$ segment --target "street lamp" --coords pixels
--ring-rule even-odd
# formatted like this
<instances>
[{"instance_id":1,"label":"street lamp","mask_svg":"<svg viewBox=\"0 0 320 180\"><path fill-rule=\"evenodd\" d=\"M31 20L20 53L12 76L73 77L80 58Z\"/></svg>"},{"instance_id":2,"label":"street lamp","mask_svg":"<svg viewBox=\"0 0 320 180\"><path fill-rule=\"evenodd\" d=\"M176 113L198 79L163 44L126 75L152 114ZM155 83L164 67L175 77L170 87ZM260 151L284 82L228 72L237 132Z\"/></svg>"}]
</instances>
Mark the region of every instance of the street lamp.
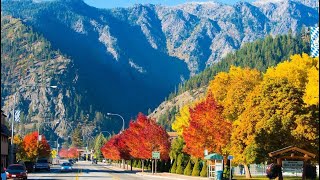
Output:
<instances>
[{"instance_id":1,"label":"street lamp","mask_svg":"<svg viewBox=\"0 0 320 180\"><path fill-rule=\"evenodd\" d=\"M111 136L112 136L110 132L108 131L100 131L101 133L106 132ZM97 129L96 132L99 132Z\"/></svg>"},{"instance_id":2,"label":"street lamp","mask_svg":"<svg viewBox=\"0 0 320 180\"><path fill-rule=\"evenodd\" d=\"M112 115L119 116L122 120L123 121L122 130L119 132L124 131L124 127L125 123L124 118L120 115L119 114L107 113L107 115Z\"/></svg>"},{"instance_id":3,"label":"street lamp","mask_svg":"<svg viewBox=\"0 0 320 180\"><path fill-rule=\"evenodd\" d=\"M110 132L108 131L102 131L100 132L105 132L109 133L110 137L112 136Z\"/></svg>"},{"instance_id":4,"label":"street lamp","mask_svg":"<svg viewBox=\"0 0 320 180\"><path fill-rule=\"evenodd\" d=\"M41 85L26 85L24 86L20 86L18 89L13 95L14 100L13 101L13 112L12 116L11 133L11 147L10 158L10 162L11 164L14 163L13 160L13 150L14 146L13 143L14 133L14 129L15 113L15 106L16 96L17 92L24 87L35 87L33 86L41 87L45 87L54 88L54 89L58 87L54 85L49 86ZM14 85L4 84L4 86L11 86L11 87Z\"/></svg>"}]
</instances>

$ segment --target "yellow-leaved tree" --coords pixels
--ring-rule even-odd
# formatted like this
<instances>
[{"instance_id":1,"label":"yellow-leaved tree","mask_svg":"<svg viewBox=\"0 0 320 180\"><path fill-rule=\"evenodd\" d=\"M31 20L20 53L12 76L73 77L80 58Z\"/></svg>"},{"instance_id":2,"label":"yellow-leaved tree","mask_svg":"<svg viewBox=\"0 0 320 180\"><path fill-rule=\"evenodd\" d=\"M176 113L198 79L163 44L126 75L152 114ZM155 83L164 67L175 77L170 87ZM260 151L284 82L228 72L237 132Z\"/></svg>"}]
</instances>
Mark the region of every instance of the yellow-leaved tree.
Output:
<instances>
[{"instance_id":1,"label":"yellow-leaved tree","mask_svg":"<svg viewBox=\"0 0 320 180\"><path fill-rule=\"evenodd\" d=\"M224 109L223 114L225 118L231 121L235 121L245 108L243 105L247 95L254 89L254 87L260 83L262 79L261 73L257 70L253 69L231 66L228 73L223 72L218 74L210 83L208 90L208 93L212 93L214 97L218 100L219 104L223 105Z\"/></svg>"},{"instance_id":2,"label":"yellow-leaved tree","mask_svg":"<svg viewBox=\"0 0 320 180\"><path fill-rule=\"evenodd\" d=\"M319 105L319 59L318 57L313 59L313 60L317 62L317 65L310 68L307 73L308 79L305 90L304 98L304 102L308 105Z\"/></svg>"},{"instance_id":3,"label":"yellow-leaved tree","mask_svg":"<svg viewBox=\"0 0 320 180\"><path fill-rule=\"evenodd\" d=\"M181 136L184 128L188 126L189 126L190 114L189 109L189 105L184 105L179 111L177 115L176 116L175 120L172 125L172 129L176 131L177 132L179 136Z\"/></svg>"}]
</instances>

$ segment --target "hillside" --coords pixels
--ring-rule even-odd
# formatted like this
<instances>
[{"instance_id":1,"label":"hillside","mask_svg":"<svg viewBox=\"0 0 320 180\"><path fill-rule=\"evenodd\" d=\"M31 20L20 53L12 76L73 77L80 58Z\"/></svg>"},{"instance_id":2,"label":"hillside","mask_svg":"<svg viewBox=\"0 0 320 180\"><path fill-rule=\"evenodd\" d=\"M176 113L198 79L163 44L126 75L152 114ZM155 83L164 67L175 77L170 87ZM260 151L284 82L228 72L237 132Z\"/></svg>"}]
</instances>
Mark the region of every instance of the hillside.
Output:
<instances>
[{"instance_id":1,"label":"hillside","mask_svg":"<svg viewBox=\"0 0 320 180\"><path fill-rule=\"evenodd\" d=\"M54 133L69 132L66 127L67 122L73 126L80 122L85 122L92 128L101 125L102 129L118 132L122 124L120 118L105 116L108 112L121 114L125 118L126 124L140 112L147 113L148 109L154 109L178 86L180 94L190 87L198 87L205 85L205 81L195 85L188 83L179 86L183 82L192 77L191 82L198 77L196 75L208 67L224 61L222 57L252 41L264 38L269 35L287 34L291 29L294 36L305 26L312 26L317 23L319 18L316 8L296 1L284 0L279 3L270 2L256 5L242 2L231 6L217 3L187 3L176 6L144 5L137 5L128 8L100 9L89 6L80 0L62 0L37 2L29 0L11 1L3 0L1 10L2 16L11 16L22 24L16 27L14 23L9 25L18 30L2 29L2 57L7 59L8 64L4 63L1 73L2 81L8 84L13 84L17 87L38 82L44 84L57 84L59 89L48 89L46 94L42 88L25 88L19 92L17 108L22 109L27 119L27 125L32 127L38 121L54 121L61 120L63 123L54 128ZM7 114L13 109L12 96L17 91L7 88L2 88L2 108ZM25 40L18 39L32 33L36 35ZM37 43L37 37L41 38L46 43ZM205 74L213 73L206 69ZM28 29L20 31L22 26ZM41 46L42 52L36 49ZM263 56L255 62L263 60Z\"/></svg>"},{"instance_id":2,"label":"hillside","mask_svg":"<svg viewBox=\"0 0 320 180\"><path fill-rule=\"evenodd\" d=\"M290 34L273 37L269 36L262 40L258 40L254 42L245 44L243 47L233 53L230 53L218 63L213 65L197 75L194 76L182 84L179 85L179 89L176 91L171 93L166 101L162 102L149 116L150 117L158 119L160 123L164 124L169 130L175 115L182 106L204 96L205 95L207 86L217 73L229 71L231 65L243 67L248 67L256 69L263 72L270 66L276 66L278 63L288 59L291 55L295 54L308 53L310 50L310 38L308 33L303 32L294 37ZM179 99L185 100L183 102ZM165 122L164 120L170 120Z\"/></svg>"}]
</instances>

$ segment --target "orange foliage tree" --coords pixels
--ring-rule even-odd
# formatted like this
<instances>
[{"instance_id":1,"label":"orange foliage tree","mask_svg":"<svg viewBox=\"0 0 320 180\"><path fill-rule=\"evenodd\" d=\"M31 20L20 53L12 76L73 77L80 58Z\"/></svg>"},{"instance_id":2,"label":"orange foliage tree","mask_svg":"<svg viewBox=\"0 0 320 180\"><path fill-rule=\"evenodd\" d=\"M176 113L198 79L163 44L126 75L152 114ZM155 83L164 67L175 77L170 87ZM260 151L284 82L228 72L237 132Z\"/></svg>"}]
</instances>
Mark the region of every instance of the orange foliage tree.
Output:
<instances>
[{"instance_id":1,"label":"orange foliage tree","mask_svg":"<svg viewBox=\"0 0 320 180\"><path fill-rule=\"evenodd\" d=\"M104 157L112 160L129 159L130 159L129 149L128 148L125 144L123 138L124 133L122 133L112 137L101 149L101 151Z\"/></svg>"},{"instance_id":2,"label":"orange foliage tree","mask_svg":"<svg viewBox=\"0 0 320 180\"><path fill-rule=\"evenodd\" d=\"M129 149L131 156L138 159L152 159L152 151L159 151L161 159L165 160L169 159L169 152L170 144L168 139L169 137L167 133L164 128L157 124L154 119L149 118L140 112L137 117L136 121L131 121L129 127L123 134L124 139L126 144Z\"/></svg>"},{"instance_id":3,"label":"orange foliage tree","mask_svg":"<svg viewBox=\"0 0 320 180\"><path fill-rule=\"evenodd\" d=\"M77 158L78 156L78 149L75 147L71 147L68 151L68 158Z\"/></svg>"},{"instance_id":4,"label":"orange foliage tree","mask_svg":"<svg viewBox=\"0 0 320 180\"><path fill-rule=\"evenodd\" d=\"M218 104L211 93L209 93L205 100L197 104L194 108L190 108L190 119L189 126L184 129L183 133L183 137L186 143L184 149L185 152L195 157L203 158L203 153L206 148L210 152L222 153L222 149L226 146L230 139L231 127L231 122L224 119L222 114L223 112L223 107L218 105Z\"/></svg>"},{"instance_id":5,"label":"orange foliage tree","mask_svg":"<svg viewBox=\"0 0 320 180\"><path fill-rule=\"evenodd\" d=\"M24 137L23 144L24 150L28 159L32 161L36 160L36 158L50 157L50 146L47 141L44 135L41 140L41 141L38 142L38 132L33 132L28 134Z\"/></svg>"},{"instance_id":6,"label":"orange foliage tree","mask_svg":"<svg viewBox=\"0 0 320 180\"><path fill-rule=\"evenodd\" d=\"M63 148L58 152L60 153L58 153L61 158L68 158L68 149Z\"/></svg>"}]
</instances>

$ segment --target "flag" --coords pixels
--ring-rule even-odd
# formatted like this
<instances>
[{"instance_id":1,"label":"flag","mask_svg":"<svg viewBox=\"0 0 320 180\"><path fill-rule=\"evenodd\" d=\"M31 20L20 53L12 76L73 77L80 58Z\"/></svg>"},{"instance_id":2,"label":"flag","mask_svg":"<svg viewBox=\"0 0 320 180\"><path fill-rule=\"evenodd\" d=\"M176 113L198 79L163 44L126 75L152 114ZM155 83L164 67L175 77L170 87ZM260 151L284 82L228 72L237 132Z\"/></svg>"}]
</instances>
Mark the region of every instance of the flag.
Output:
<instances>
[{"instance_id":1,"label":"flag","mask_svg":"<svg viewBox=\"0 0 320 180\"><path fill-rule=\"evenodd\" d=\"M15 123L16 122L20 122L20 110L16 110L14 116Z\"/></svg>"},{"instance_id":2,"label":"flag","mask_svg":"<svg viewBox=\"0 0 320 180\"><path fill-rule=\"evenodd\" d=\"M314 57L319 57L319 27L311 27L310 35L311 39L311 56Z\"/></svg>"}]
</instances>

